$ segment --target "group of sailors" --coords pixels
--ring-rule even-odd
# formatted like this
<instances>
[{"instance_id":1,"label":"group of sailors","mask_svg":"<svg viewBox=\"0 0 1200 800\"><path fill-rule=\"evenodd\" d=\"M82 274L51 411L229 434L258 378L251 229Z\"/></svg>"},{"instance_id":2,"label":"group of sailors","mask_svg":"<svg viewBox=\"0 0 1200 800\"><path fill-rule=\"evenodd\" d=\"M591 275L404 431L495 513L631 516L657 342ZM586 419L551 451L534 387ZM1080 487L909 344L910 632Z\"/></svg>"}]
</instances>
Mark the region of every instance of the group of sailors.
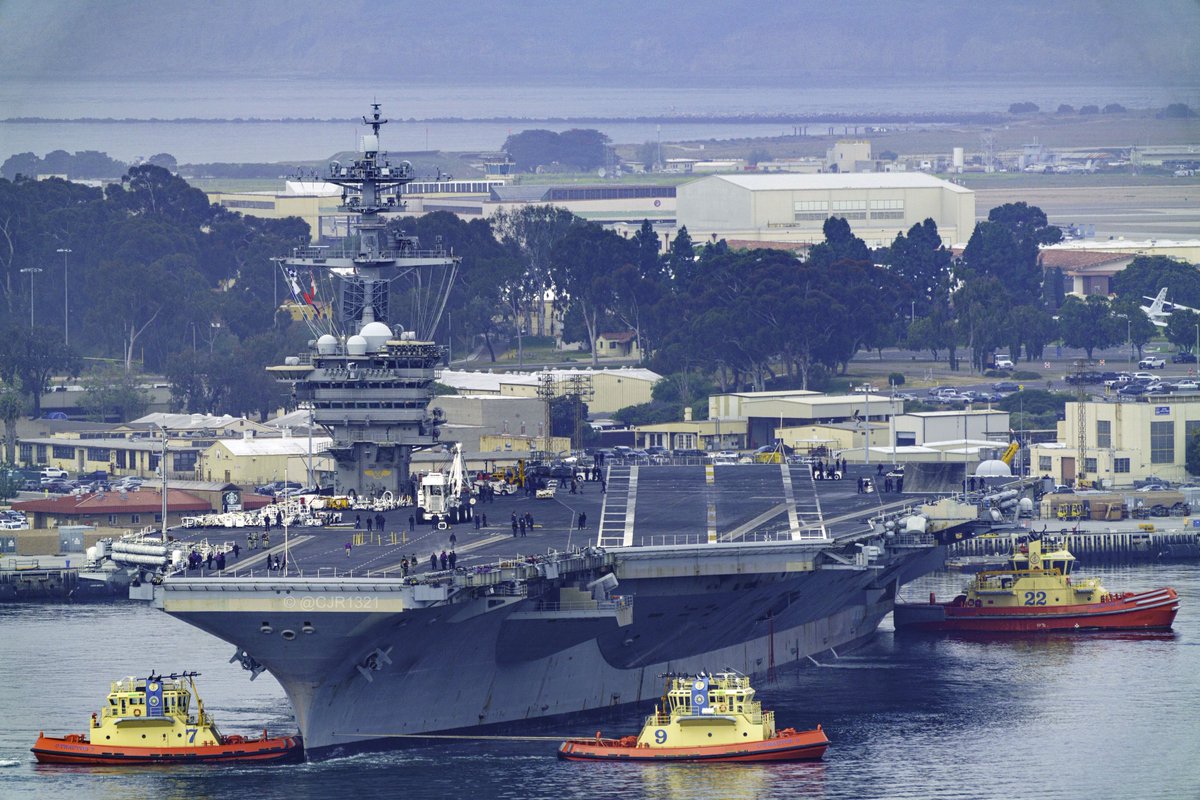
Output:
<instances>
[{"instance_id":1,"label":"group of sailors","mask_svg":"<svg viewBox=\"0 0 1200 800\"><path fill-rule=\"evenodd\" d=\"M827 464L821 460L817 460L812 466L812 475L815 480L834 480L839 478L846 473L846 462L844 458L840 460L835 459Z\"/></svg>"},{"instance_id":2,"label":"group of sailors","mask_svg":"<svg viewBox=\"0 0 1200 800\"><path fill-rule=\"evenodd\" d=\"M218 571L224 570L226 563L225 551L218 551L208 550L206 554L202 556L198 550L192 549L188 555L187 560L188 570L197 570L203 565L206 569L211 570L215 567Z\"/></svg>"}]
</instances>

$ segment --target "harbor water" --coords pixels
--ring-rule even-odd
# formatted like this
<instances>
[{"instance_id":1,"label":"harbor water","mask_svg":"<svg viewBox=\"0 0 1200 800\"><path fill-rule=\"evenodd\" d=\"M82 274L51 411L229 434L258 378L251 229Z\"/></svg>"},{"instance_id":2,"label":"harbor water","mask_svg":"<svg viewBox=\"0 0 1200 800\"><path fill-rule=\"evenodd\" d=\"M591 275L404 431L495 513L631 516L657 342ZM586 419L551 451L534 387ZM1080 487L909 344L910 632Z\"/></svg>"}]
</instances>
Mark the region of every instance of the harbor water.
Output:
<instances>
[{"instance_id":1,"label":"harbor water","mask_svg":"<svg viewBox=\"0 0 1200 800\"><path fill-rule=\"evenodd\" d=\"M807 764L673 765L585 764L557 761L554 741L422 741L403 750L292 766L101 768L39 766L28 751L40 729L57 735L81 731L104 697L110 680L155 671L199 670L201 694L225 734L294 731L283 691L267 674L254 681L229 659L235 648L144 605L125 602L105 605L11 604L0 608L0 798L285 798L374 797L408 792L423 798L779 798L1172 798L1200 797L1200 733L1195 708L1200 692L1200 571L1194 562L1088 568L1112 590L1141 590L1170 584L1179 591L1181 607L1173 632L1164 634L1083 634L978 638L896 634L887 619L867 647L776 670L775 681L756 681L764 706L775 710L781 727L823 725L833 743L823 762ZM932 590L945 600L960 589L965 577L941 572L905 587L908 600L924 601ZM640 726L640 708L605 722L604 735L634 733ZM595 730L562 730L563 735L591 735Z\"/></svg>"}]
</instances>

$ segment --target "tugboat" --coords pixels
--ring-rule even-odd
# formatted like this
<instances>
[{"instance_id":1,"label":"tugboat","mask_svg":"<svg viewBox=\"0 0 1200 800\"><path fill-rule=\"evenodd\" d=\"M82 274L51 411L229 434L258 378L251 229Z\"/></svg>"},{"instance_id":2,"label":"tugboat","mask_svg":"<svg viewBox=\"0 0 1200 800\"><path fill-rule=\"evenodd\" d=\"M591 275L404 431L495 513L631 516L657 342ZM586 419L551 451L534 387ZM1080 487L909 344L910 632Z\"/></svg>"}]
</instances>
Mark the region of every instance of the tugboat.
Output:
<instances>
[{"instance_id":1,"label":"tugboat","mask_svg":"<svg viewBox=\"0 0 1200 800\"><path fill-rule=\"evenodd\" d=\"M599 732L592 739L568 739L559 746L558 755L561 759L581 761L702 761L737 762L820 760L830 743L820 726L813 730L799 731L789 728L776 732L774 712L763 710L747 677L732 671L709 675L686 676L668 675L662 703L647 719L640 734L613 739L602 738Z\"/></svg>"},{"instance_id":2,"label":"tugboat","mask_svg":"<svg viewBox=\"0 0 1200 800\"><path fill-rule=\"evenodd\" d=\"M40 735L32 751L40 763L90 765L136 765L181 763L234 762L278 763L304 760L300 736L269 738L265 730L259 739L219 733L212 717L205 711L195 686L195 671L165 676L153 674L144 679L131 677L112 683L106 703L98 714L93 713L88 734L69 734L62 738ZM190 709L193 696L197 700L195 713Z\"/></svg>"},{"instance_id":3,"label":"tugboat","mask_svg":"<svg viewBox=\"0 0 1200 800\"><path fill-rule=\"evenodd\" d=\"M1179 607L1176 590L1168 587L1140 593L1107 591L1096 579L1075 580L1070 576L1076 559L1059 541L1032 534L1023 542L1015 542L1013 555L1004 569L980 571L963 593L949 603L938 603L931 592L929 603L895 603L894 617L896 630L995 632L1037 632L1093 630L1170 630Z\"/></svg>"}]
</instances>

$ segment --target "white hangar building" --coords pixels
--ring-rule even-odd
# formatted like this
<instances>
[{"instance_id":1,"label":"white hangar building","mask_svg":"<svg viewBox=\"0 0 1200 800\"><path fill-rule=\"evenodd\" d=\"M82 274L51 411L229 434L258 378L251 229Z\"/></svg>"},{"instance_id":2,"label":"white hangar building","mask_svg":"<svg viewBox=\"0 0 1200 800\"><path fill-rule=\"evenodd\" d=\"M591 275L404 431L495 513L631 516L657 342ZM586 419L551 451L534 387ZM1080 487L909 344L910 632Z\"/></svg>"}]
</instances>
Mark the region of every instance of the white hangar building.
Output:
<instances>
[{"instance_id":1,"label":"white hangar building","mask_svg":"<svg viewBox=\"0 0 1200 800\"><path fill-rule=\"evenodd\" d=\"M757 241L822 242L825 219L835 216L847 219L854 233L872 247L890 245L896 235L932 217L946 246L967 242L976 223L975 196L972 190L926 174L893 172L887 173L741 174L708 176L677 187L677 226L686 226L694 242L705 242L715 233L717 239L740 239Z\"/></svg>"}]
</instances>

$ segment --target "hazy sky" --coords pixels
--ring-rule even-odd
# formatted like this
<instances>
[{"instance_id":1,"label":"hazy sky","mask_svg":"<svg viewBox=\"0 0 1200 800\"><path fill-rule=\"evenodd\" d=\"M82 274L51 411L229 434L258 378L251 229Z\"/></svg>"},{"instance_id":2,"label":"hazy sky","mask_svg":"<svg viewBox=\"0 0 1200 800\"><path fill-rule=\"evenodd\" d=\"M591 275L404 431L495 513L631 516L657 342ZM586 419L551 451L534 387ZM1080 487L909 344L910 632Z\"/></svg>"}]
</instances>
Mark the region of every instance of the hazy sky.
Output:
<instances>
[{"instance_id":1,"label":"hazy sky","mask_svg":"<svg viewBox=\"0 0 1200 800\"><path fill-rule=\"evenodd\" d=\"M524 83L543 81L608 83L757 84L797 81L828 83L874 81L1034 80L1196 85L1200 77L1200 0L798 0L787 2L718 2L714 0L591 0L490 0L486 2L386 2L355 0L0 0L0 77L56 80L253 76L326 77L369 71L392 79ZM350 43L363 31L368 38L358 47Z\"/></svg>"}]
</instances>

